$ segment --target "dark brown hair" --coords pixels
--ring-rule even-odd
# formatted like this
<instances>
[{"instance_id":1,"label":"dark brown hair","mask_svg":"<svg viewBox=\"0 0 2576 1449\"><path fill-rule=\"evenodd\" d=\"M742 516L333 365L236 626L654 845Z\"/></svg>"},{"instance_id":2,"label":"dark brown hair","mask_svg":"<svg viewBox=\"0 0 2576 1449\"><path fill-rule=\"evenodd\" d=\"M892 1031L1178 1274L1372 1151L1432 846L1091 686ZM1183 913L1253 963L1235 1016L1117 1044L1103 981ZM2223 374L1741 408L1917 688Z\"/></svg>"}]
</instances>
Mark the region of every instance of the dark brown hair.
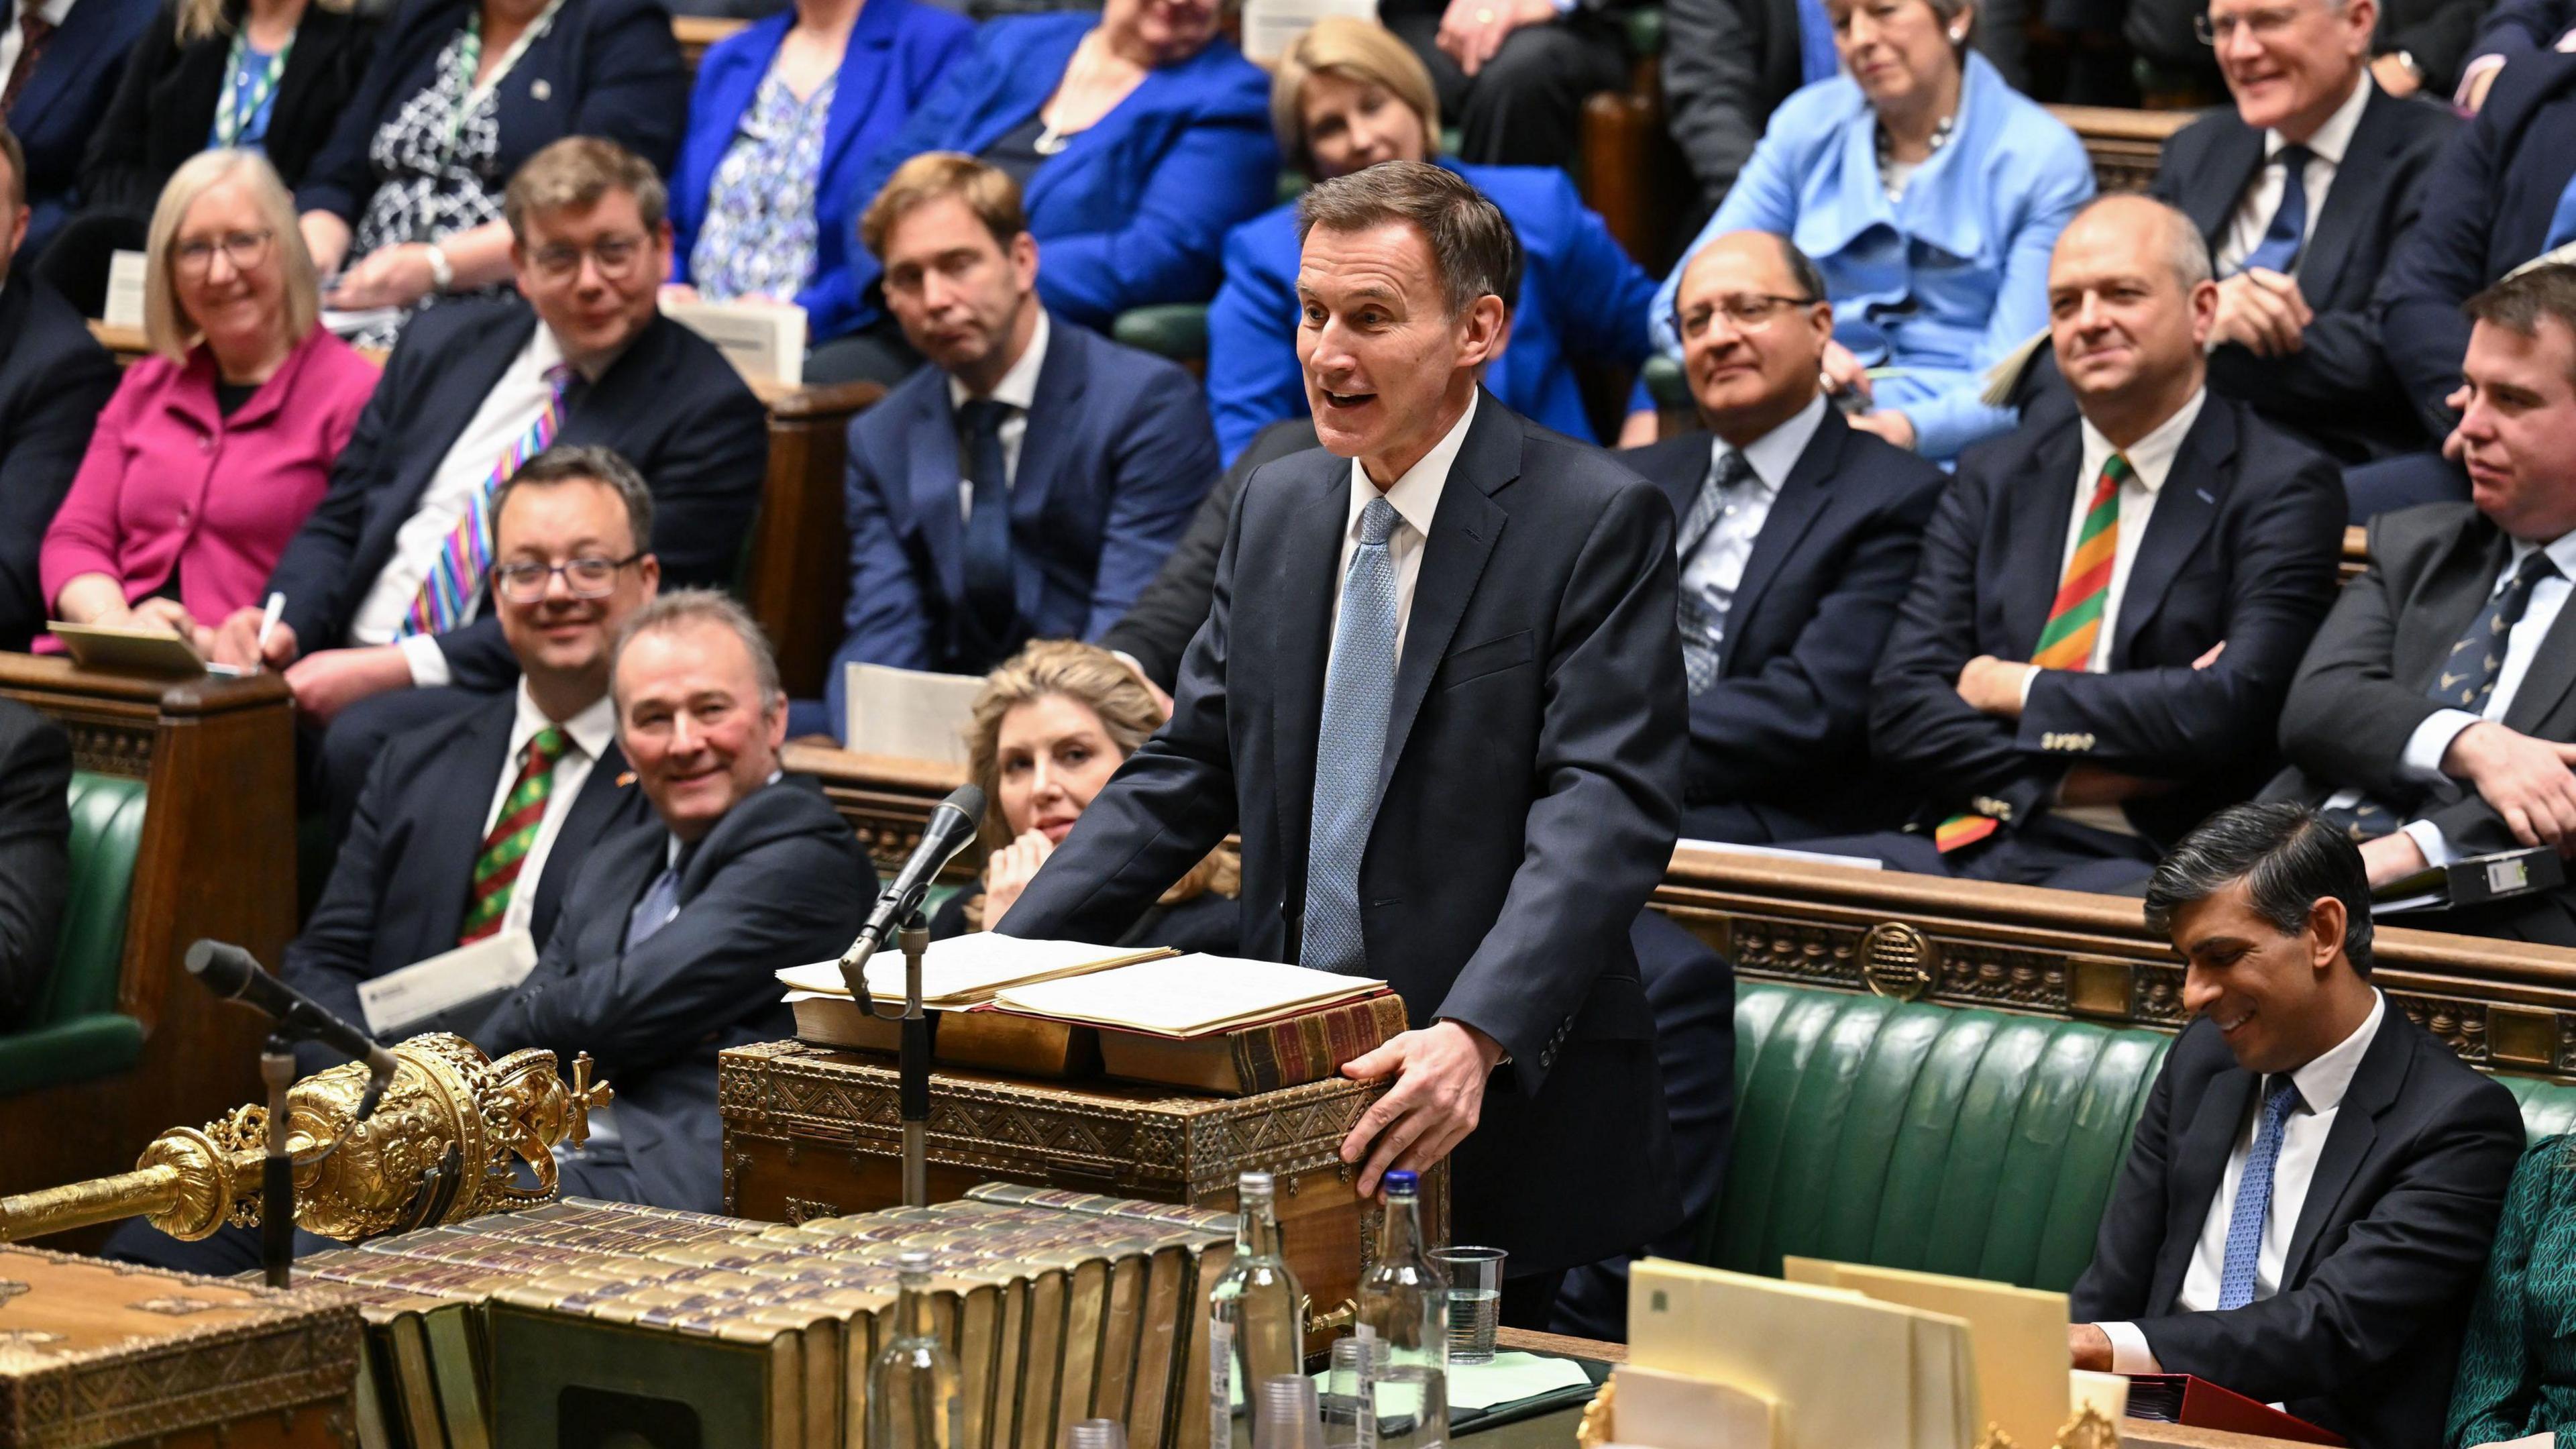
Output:
<instances>
[{"instance_id":1,"label":"dark brown hair","mask_svg":"<svg viewBox=\"0 0 2576 1449\"><path fill-rule=\"evenodd\" d=\"M2535 337L2541 320L2545 315L2576 333L2576 267L2558 262L2519 270L2474 295L2462 305L2462 312L2473 321L2490 323L2525 337Z\"/></svg>"},{"instance_id":2,"label":"dark brown hair","mask_svg":"<svg viewBox=\"0 0 2576 1449\"><path fill-rule=\"evenodd\" d=\"M651 162L613 141L591 136L569 136L548 144L526 160L508 183L504 198L504 214L514 239L524 243L529 213L594 207L610 190L624 190L634 197L642 224L649 233L661 224L667 213L667 188Z\"/></svg>"},{"instance_id":3,"label":"dark brown hair","mask_svg":"<svg viewBox=\"0 0 2576 1449\"><path fill-rule=\"evenodd\" d=\"M1492 202L1467 181L1442 167L1422 162L1388 161L1315 185L1297 204L1300 241L1318 227L1338 232L1358 232L1397 222L1411 225L1427 240L1451 316L1463 314L1481 295L1495 295L1510 310L1517 300L1523 263L1521 248L1511 224Z\"/></svg>"}]
</instances>

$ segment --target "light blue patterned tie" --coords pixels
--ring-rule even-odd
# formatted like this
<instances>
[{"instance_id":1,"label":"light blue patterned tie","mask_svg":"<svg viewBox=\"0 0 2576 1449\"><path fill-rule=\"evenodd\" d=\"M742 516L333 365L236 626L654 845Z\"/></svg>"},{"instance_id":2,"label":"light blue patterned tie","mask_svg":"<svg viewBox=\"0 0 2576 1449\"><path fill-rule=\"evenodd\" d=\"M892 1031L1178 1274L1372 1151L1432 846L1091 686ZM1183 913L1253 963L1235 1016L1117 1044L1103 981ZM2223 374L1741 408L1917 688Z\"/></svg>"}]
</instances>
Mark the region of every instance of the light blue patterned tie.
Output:
<instances>
[{"instance_id":1,"label":"light blue patterned tie","mask_svg":"<svg viewBox=\"0 0 2576 1449\"><path fill-rule=\"evenodd\" d=\"M2253 1300L2261 1246L2272 1197L2274 1176L2287 1117L2300 1101L2295 1084L2288 1074L2274 1076L2264 1099L2256 1134L2243 1168L2231 1216L2221 1275L2217 1307L2221 1312L2242 1307Z\"/></svg>"},{"instance_id":2,"label":"light blue patterned tie","mask_svg":"<svg viewBox=\"0 0 2576 1449\"><path fill-rule=\"evenodd\" d=\"M1677 537L1677 556L1684 569L1711 532L1728 497L1754 474L1743 452L1730 450L1712 466L1681 525ZM1705 692L1718 676L1723 621L1702 598L1685 588L1678 598L1677 617L1689 694L1695 697Z\"/></svg>"},{"instance_id":3,"label":"light blue patterned tie","mask_svg":"<svg viewBox=\"0 0 2576 1449\"><path fill-rule=\"evenodd\" d=\"M1371 499L1361 514L1361 535L1347 569L1324 693L1311 821L1307 888L1298 964L1313 969L1350 973L1366 968L1365 947L1358 902L1358 877L1377 802L1377 788L1397 667L1397 569L1388 543L1399 516L1383 496Z\"/></svg>"},{"instance_id":4,"label":"light blue patterned tie","mask_svg":"<svg viewBox=\"0 0 2576 1449\"><path fill-rule=\"evenodd\" d=\"M683 846L677 858L649 885L643 897L631 911L625 941L625 949L631 950L641 946L677 916L680 905L679 893L682 877L694 853L695 845Z\"/></svg>"}]
</instances>

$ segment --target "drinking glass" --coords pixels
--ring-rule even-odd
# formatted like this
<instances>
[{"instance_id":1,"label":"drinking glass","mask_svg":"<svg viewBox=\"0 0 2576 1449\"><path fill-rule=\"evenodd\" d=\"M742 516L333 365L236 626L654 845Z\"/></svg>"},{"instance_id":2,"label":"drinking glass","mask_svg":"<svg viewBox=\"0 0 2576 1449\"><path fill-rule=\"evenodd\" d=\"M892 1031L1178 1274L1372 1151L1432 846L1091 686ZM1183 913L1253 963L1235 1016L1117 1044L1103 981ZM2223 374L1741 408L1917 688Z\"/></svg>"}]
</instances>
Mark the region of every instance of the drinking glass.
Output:
<instances>
[{"instance_id":1,"label":"drinking glass","mask_svg":"<svg viewBox=\"0 0 2576 1449\"><path fill-rule=\"evenodd\" d=\"M1452 1364L1480 1364L1492 1362L1495 1352L1499 1296L1506 1250L1473 1246L1458 1246L1434 1250L1431 1256L1448 1277L1447 1330L1447 1358Z\"/></svg>"}]
</instances>

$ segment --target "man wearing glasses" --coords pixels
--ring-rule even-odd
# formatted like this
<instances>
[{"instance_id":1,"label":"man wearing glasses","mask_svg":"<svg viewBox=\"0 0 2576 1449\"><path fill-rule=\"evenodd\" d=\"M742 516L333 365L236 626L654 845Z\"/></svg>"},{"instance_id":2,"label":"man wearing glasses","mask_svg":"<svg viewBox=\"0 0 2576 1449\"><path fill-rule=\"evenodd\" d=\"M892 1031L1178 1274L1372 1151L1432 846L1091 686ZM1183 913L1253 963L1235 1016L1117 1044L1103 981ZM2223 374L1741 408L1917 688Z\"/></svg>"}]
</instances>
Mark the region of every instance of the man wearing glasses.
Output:
<instances>
[{"instance_id":1,"label":"man wearing glasses","mask_svg":"<svg viewBox=\"0 0 2576 1449\"><path fill-rule=\"evenodd\" d=\"M282 668L307 721L332 728L325 752L334 816L342 816L382 742L404 728L446 716L509 687L519 667L490 612L491 501L513 472L552 444L614 448L650 483L658 524L650 543L673 586L727 582L756 506L766 463L766 412L714 346L659 314L656 291L669 274L671 244L664 186L649 163L611 142L578 136L544 147L512 179L505 199L519 299L430 307L405 332L319 506L287 548L268 586L286 598L282 619L262 637L260 611L242 610L199 641L213 659Z\"/></svg>"}]
</instances>

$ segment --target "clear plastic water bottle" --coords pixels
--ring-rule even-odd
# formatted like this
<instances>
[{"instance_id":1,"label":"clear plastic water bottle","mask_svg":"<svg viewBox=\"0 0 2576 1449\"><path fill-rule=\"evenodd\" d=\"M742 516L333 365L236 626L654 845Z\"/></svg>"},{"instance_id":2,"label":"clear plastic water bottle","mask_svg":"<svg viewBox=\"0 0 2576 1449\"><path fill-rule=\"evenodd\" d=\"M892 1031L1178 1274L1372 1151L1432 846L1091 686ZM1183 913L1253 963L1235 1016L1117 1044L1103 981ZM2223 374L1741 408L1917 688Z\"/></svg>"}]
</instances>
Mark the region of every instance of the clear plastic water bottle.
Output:
<instances>
[{"instance_id":1,"label":"clear plastic water bottle","mask_svg":"<svg viewBox=\"0 0 2576 1449\"><path fill-rule=\"evenodd\" d=\"M1373 1337L1385 1342L1391 1366L1418 1365L1446 1371L1449 1282L1432 1258L1421 1227L1418 1176L1410 1171L1394 1170L1384 1174L1385 1205L1376 1260L1361 1279L1358 1296L1358 1323Z\"/></svg>"},{"instance_id":2,"label":"clear plastic water bottle","mask_svg":"<svg viewBox=\"0 0 2576 1449\"><path fill-rule=\"evenodd\" d=\"M1271 1378L1302 1374L1303 1342L1302 1291L1283 1257L1274 1204L1274 1180L1268 1172L1243 1172L1238 1179L1238 1228L1232 1263L1210 1291L1210 1449L1254 1449L1252 1421L1259 1386Z\"/></svg>"},{"instance_id":3,"label":"clear plastic water bottle","mask_svg":"<svg viewBox=\"0 0 2576 1449\"><path fill-rule=\"evenodd\" d=\"M955 1357L941 1344L932 1316L930 1286L933 1258L927 1251L909 1250L898 1255L899 1293L893 1337L871 1363L868 1382L867 1449L960 1449L963 1444L960 1370Z\"/></svg>"}]
</instances>

